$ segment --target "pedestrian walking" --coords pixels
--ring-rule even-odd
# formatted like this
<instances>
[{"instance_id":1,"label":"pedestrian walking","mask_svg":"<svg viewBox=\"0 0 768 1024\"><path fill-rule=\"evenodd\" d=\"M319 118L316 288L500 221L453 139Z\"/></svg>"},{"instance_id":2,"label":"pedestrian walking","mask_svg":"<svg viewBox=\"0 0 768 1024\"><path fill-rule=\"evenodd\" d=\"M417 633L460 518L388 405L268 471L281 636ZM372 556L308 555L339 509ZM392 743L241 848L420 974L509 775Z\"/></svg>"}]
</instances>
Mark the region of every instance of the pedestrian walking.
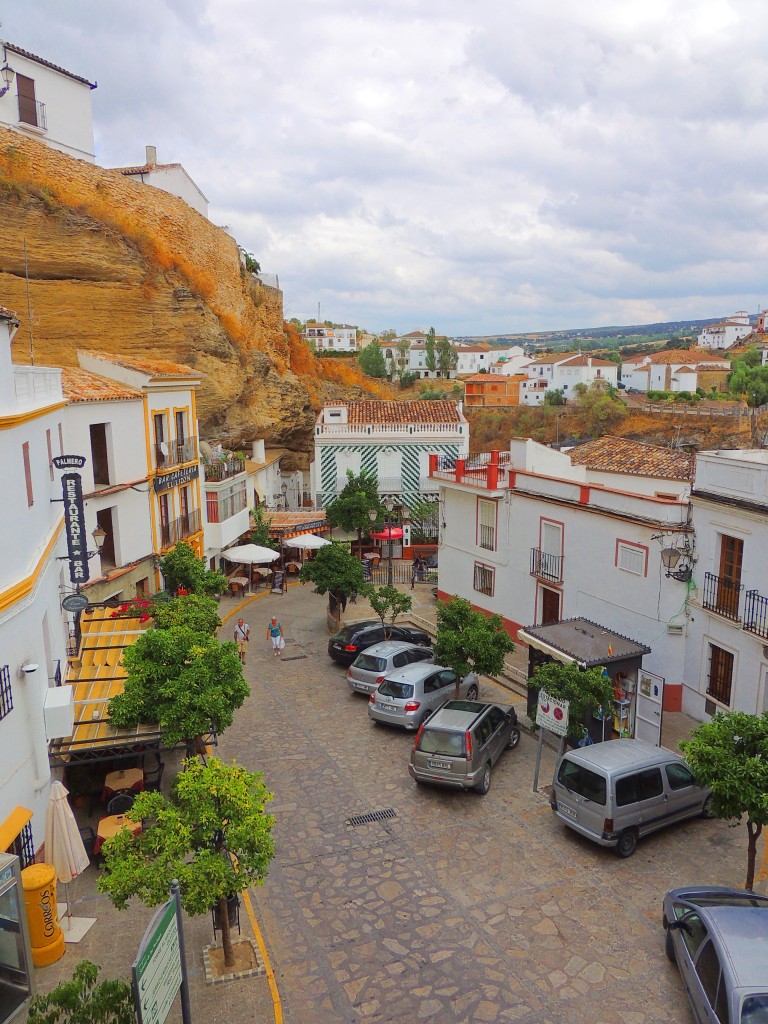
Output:
<instances>
[{"instance_id":1,"label":"pedestrian walking","mask_svg":"<svg viewBox=\"0 0 768 1024\"><path fill-rule=\"evenodd\" d=\"M245 666L246 660L247 644L250 638L250 629L249 625L245 623L242 617L238 619L234 632L234 639L237 644L241 663Z\"/></svg>"},{"instance_id":2,"label":"pedestrian walking","mask_svg":"<svg viewBox=\"0 0 768 1024\"><path fill-rule=\"evenodd\" d=\"M278 658L284 645L283 636L281 625L277 617L272 616L267 628L267 638L271 640L274 656Z\"/></svg>"}]
</instances>

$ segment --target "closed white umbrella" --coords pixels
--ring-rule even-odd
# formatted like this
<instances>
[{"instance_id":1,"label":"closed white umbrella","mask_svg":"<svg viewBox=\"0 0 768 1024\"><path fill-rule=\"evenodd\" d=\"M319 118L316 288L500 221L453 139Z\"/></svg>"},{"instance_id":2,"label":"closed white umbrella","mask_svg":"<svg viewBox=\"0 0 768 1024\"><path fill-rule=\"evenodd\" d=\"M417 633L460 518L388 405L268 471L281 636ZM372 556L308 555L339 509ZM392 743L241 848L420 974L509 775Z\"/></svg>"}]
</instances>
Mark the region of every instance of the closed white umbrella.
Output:
<instances>
[{"instance_id":1,"label":"closed white umbrella","mask_svg":"<svg viewBox=\"0 0 768 1024\"><path fill-rule=\"evenodd\" d=\"M69 885L90 864L74 815L67 799L68 791L60 781L54 781L51 786L51 790L46 810L45 833L45 861L54 867L58 881L66 885L66 906L65 939L69 941L80 941L68 938L67 933L76 919L71 919Z\"/></svg>"},{"instance_id":2,"label":"closed white umbrella","mask_svg":"<svg viewBox=\"0 0 768 1024\"><path fill-rule=\"evenodd\" d=\"M311 549L318 549L331 543L331 541L311 533L306 533L286 540L284 543L286 547L297 548L304 550Z\"/></svg>"},{"instance_id":3,"label":"closed white umbrella","mask_svg":"<svg viewBox=\"0 0 768 1024\"><path fill-rule=\"evenodd\" d=\"M222 556L232 562L243 564L259 564L270 563L279 557L279 552L268 548L253 544L244 544L222 551Z\"/></svg>"}]
</instances>

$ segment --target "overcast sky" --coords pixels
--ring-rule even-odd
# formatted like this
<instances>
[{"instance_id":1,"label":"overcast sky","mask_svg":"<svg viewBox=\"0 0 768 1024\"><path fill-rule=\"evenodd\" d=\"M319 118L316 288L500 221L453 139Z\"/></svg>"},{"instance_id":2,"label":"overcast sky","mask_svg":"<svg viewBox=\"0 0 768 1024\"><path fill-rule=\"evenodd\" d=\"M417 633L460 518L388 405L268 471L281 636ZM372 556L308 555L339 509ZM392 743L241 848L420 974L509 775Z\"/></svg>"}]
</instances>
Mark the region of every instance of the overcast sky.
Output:
<instances>
[{"instance_id":1,"label":"overcast sky","mask_svg":"<svg viewBox=\"0 0 768 1024\"><path fill-rule=\"evenodd\" d=\"M97 159L104 167L142 163L146 143L157 146L159 162L181 162L209 199L211 220L226 226L282 284L286 317L320 317L376 330L428 328L454 336L717 317L742 309L754 312L766 301L766 212L768 204L768 17L764 0L287 0L5 0L0 9L2 37L99 84L93 95Z\"/></svg>"}]
</instances>

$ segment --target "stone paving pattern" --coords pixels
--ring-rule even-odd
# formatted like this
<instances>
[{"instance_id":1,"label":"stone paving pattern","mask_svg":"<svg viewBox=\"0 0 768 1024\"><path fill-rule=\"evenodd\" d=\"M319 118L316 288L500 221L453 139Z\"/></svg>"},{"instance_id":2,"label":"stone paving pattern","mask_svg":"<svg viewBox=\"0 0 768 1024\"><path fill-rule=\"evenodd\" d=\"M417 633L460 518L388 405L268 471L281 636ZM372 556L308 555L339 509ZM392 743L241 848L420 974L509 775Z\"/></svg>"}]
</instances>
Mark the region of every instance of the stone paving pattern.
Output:
<instances>
[{"instance_id":1,"label":"stone paving pattern","mask_svg":"<svg viewBox=\"0 0 768 1024\"><path fill-rule=\"evenodd\" d=\"M324 599L297 585L282 597L264 595L243 608L253 633L246 668L252 694L220 741L218 755L262 771L272 792L277 852L266 884L250 892L277 978L286 1024L523 1022L547 1024L649 1024L690 1020L681 981L664 956L660 901L667 888L688 883L743 884L745 861L744 829L698 819L646 839L626 862L578 837L552 816L545 791L532 792L536 744L528 734L498 762L488 796L415 786L406 770L413 735L371 723L364 697L350 694L342 670L327 658ZM194 1021L267 1022L274 1020L266 979L251 978L216 986L204 985L201 949L211 938L210 917L188 920L187 943ZM95 893L95 869L89 869L78 884L83 890L76 914L92 911L99 920L76 952L105 964L105 976L125 975L150 914L139 904L120 914ZM279 614L287 641L283 661L273 658L263 633L272 610ZM59 964L38 973L45 989L69 974L76 960L69 952ZM393 808L395 819L354 827L345 823L352 815ZM520 700L491 682L483 681L481 699ZM545 747L540 782L551 780L555 754ZM358 618L356 606L349 606L346 619ZM224 599L222 616L237 605ZM175 1007L169 1020L181 1019Z\"/></svg>"}]
</instances>

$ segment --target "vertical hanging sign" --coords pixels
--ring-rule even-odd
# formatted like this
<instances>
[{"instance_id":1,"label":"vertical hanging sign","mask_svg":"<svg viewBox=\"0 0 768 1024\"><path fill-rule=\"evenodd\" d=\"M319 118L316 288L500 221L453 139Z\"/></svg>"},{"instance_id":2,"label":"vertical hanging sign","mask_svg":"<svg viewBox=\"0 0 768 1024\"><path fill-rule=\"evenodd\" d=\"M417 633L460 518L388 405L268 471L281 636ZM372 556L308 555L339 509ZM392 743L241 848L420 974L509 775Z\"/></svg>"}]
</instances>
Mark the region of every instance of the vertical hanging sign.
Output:
<instances>
[{"instance_id":1,"label":"vertical hanging sign","mask_svg":"<svg viewBox=\"0 0 768 1024\"><path fill-rule=\"evenodd\" d=\"M66 537L71 581L76 584L84 584L89 578L88 560L81 474L70 472L62 475L62 487L64 510L65 533ZM53 460L54 465L59 468L81 467L85 460L82 456L61 456Z\"/></svg>"}]
</instances>

